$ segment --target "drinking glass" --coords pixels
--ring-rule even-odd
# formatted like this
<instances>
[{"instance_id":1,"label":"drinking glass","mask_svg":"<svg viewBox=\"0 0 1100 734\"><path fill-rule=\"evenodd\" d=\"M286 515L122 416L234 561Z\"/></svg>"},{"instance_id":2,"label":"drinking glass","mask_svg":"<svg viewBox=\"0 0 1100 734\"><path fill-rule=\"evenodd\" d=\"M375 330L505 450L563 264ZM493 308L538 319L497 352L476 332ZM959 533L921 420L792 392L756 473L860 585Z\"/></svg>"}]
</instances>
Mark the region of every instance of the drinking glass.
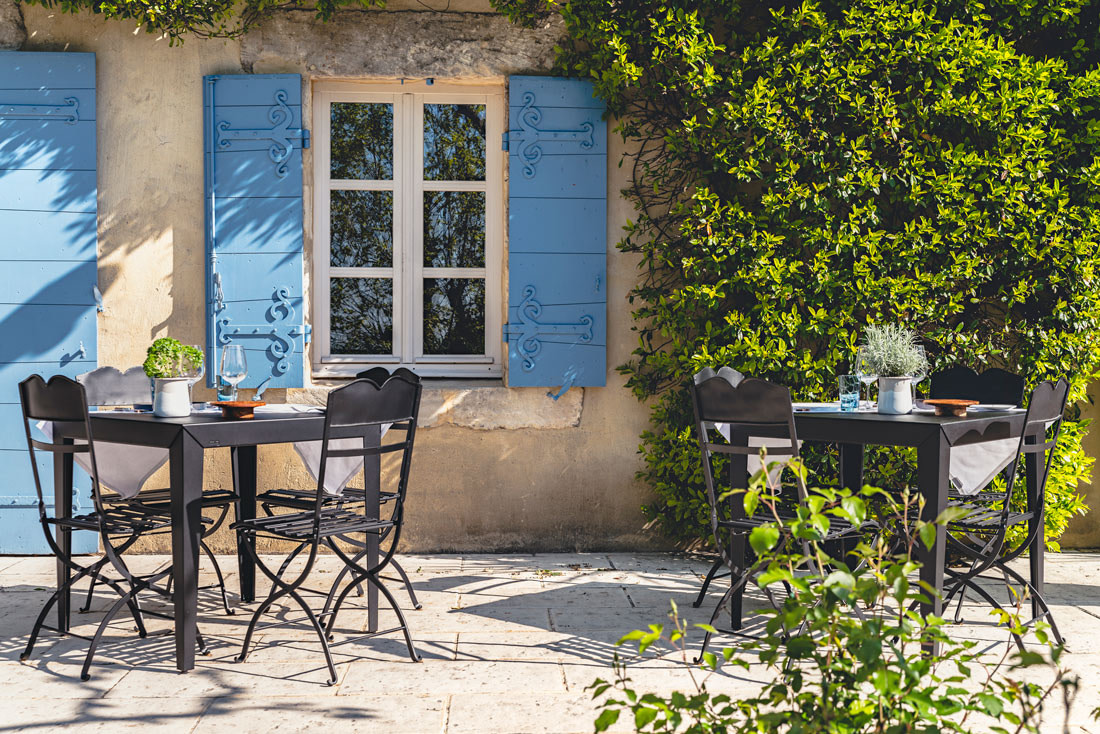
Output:
<instances>
[{"instance_id":1,"label":"drinking glass","mask_svg":"<svg viewBox=\"0 0 1100 734\"><path fill-rule=\"evenodd\" d=\"M921 359L921 366L912 376L911 384L913 391L913 398L915 403L917 396L917 384L928 376L929 368L925 347L921 345L917 345L913 347Z\"/></svg>"},{"instance_id":2,"label":"drinking glass","mask_svg":"<svg viewBox=\"0 0 1100 734\"><path fill-rule=\"evenodd\" d=\"M871 402L871 385L876 381L878 376L870 365L866 347L860 346L857 353L856 365L857 373L860 380L867 388L867 405L870 406Z\"/></svg>"},{"instance_id":3,"label":"drinking glass","mask_svg":"<svg viewBox=\"0 0 1100 734\"><path fill-rule=\"evenodd\" d=\"M861 379L859 375L840 375L838 379L840 407L842 411L849 412L856 411L858 408L861 394Z\"/></svg>"},{"instance_id":4,"label":"drinking glass","mask_svg":"<svg viewBox=\"0 0 1100 734\"><path fill-rule=\"evenodd\" d=\"M242 345L226 345L222 349L220 378L231 386L231 395L228 399L237 400L237 386L247 375L247 366L245 353Z\"/></svg>"}]
</instances>

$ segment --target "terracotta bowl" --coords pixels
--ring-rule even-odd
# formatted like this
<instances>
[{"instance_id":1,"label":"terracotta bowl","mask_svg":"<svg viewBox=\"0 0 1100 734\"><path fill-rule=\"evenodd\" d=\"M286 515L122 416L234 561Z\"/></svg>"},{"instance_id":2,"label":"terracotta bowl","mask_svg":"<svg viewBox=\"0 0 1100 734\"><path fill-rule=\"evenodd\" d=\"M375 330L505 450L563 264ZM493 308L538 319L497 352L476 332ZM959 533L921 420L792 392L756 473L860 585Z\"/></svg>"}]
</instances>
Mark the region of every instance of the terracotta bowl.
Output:
<instances>
[{"instance_id":1,"label":"terracotta bowl","mask_svg":"<svg viewBox=\"0 0 1100 734\"><path fill-rule=\"evenodd\" d=\"M963 399L926 399L924 404L934 406L936 416L946 416L965 417L969 406L978 405L979 401Z\"/></svg>"},{"instance_id":2,"label":"terracotta bowl","mask_svg":"<svg viewBox=\"0 0 1100 734\"><path fill-rule=\"evenodd\" d=\"M221 410L224 418L235 420L254 419L254 408L265 405L265 401L216 401L210 404L218 406Z\"/></svg>"}]
</instances>

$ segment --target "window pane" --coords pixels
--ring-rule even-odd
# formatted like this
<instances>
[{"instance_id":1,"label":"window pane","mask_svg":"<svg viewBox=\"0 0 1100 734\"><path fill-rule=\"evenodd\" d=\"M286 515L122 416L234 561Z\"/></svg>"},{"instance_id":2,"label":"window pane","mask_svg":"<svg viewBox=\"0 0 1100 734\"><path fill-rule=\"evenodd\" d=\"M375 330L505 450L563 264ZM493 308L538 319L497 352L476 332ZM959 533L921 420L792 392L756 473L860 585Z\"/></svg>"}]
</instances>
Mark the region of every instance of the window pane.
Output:
<instances>
[{"instance_id":1,"label":"window pane","mask_svg":"<svg viewBox=\"0 0 1100 734\"><path fill-rule=\"evenodd\" d=\"M331 157L330 176L335 179L388 180L393 179L393 105L388 103L364 103L334 102L331 107Z\"/></svg>"},{"instance_id":2,"label":"window pane","mask_svg":"<svg viewBox=\"0 0 1100 734\"><path fill-rule=\"evenodd\" d=\"M393 193L388 191L332 191L330 201L331 265L335 267L391 267L393 263L392 251L393 245Z\"/></svg>"},{"instance_id":3,"label":"window pane","mask_svg":"<svg viewBox=\"0 0 1100 734\"><path fill-rule=\"evenodd\" d=\"M424 267L485 267L485 192L424 191Z\"/></svg>"},{"instance_id":4,"label":"window pane","mask_svg":"<svg viewBox=\"0 0 1100 734\"><path fill-rule=\"evenodd\" d=\"M423 349L425 355L479 355L485 353L485 279L436 278L424 280Z\"/></svg>"},{"instance_id":5,"label":"window pane","mask_svg":"<svg viewBox=\"0 0 1100 734\"><path fill-rule=\"evenodd\" d=\"M479 181L485 179L485 133L486 105L448 104L424 104L424 180L437 181Z\"/></svg>"},{"instance_id":6,"label":"window pane","mask_svg":"<svg viewBox=\"0 0 1100 734\"><path fill-rule=\"evenodd\" d=\"M393 307L392 284L389 279L333 278L330 282L330 346L332 354L391 354L393 350Z\"/></svg>"}]
</instances>

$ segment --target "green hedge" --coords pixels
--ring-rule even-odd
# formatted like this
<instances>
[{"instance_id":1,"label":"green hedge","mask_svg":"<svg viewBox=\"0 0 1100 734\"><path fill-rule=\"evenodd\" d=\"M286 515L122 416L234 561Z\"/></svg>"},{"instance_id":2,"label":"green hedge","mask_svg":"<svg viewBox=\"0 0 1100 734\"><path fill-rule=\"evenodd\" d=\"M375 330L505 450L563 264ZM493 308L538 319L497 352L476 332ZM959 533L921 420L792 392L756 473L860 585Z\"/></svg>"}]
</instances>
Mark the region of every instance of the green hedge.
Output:
<instances>
[{"instance_id":1,"label":"green hedge","mask_svg":"<svg viewBox=\"0 0 1100 734\"><path fill-rule=\"evenodd\" d=\"M868 323L901 321L920 333L935 369L955 364L1007 367L1034 381L1067 375L1077 402L1100 373L1100 255L1100 0L1003 0L993 3L892 0L853 2L739 3L728 0L567 0L562 4L501 0L497 6L522 23L560 11L569 32L558 57L562 72L594 79L632 152L633 186L627 193L639 209L619 248L641 256L640 278L631 295L639 342L633 361L621 368L638 398L652 404L652 428L642 436L643 476L657 493L647 510L673 538L706 537L702 484L686 392L687 377L702 366L728 364L745 373L786 382L801 400L835 398L836 374L848 372L860 334ZM1073 412L1049 487L1048 537L1054 542L1072 515L1085 511L1075 484L1088 479L1092 461L1080 449L1085 426ZM912 479L912 454L879 450L869 453L868 482L889 487ZM829 471L832 457L826 451L814 457L817 471Z\"/></svg>"}]
</instances>

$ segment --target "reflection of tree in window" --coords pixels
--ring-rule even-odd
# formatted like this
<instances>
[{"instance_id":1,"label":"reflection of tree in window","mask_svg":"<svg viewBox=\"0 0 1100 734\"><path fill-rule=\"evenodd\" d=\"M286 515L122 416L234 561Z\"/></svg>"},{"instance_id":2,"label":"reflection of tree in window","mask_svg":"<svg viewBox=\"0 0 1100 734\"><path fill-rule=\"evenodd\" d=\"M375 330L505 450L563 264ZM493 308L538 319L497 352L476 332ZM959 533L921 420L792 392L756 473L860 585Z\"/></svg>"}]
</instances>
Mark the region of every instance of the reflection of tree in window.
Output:
<instances>
[{"instance_id":1,"label":"reflection of tree in window","mask_svg":"<svg viewBox=\"0 0 1100 734\"><path fill-rule=\"evenodd\" d=\"M442 192L424 191L424 267L485 267L485 192Z\"/></svg>"},{"instance_id":2,"label":"reflection of tree in window","mask_svg":"<svg viewBox=\"0 0 1100 734\"><path fill-rule=\"evenodd\" d=\"M485 105L439 104L425 104L424 109L424 180L437 181L479 181L485 179L485 130L486 110Z\"/></svg>"},{"instance_id":3,"label":"reflection of tree in window","mask_svg":"<svg viewBox=\"0 0 1100 734\"><path fill-rule=\"evenodd\" d=\"M438 355L468 355L485 354L485 280L478 278L436 278L424 280L423 338L425 354Z\"/></svg>"},{"instance_id":4,"label":"reflection of tree in window","mask_svg":"<svg viewBox=\"0 0 1100 734\"><path fill-rule=\"evenodd\" d=\"M330 119L331 123L330 142L331 177L335 179L388 180L393 179L393 105L386 103L345 103L332 103Z\"/></svg>"},{"instance_id":5,"label":"reflection of tree in window","mask_svg":"<svg viewBox=\"0 0 1100 734\"><path fill-rule=\"evenodd\" d=\"M333 278L330 282L330 341L332 354L392 354L392 283L389 279Z\"/></svg>"},{"instance_id":6,"label":"reflection of tree in window","mask_svg":"<svg viewBox=\"0 0 1100 734\"><path fill-rule=\"evenodd\" d=\"M392 247L392 231L393 193L388 191L332 191L330 201L330 239L331 265L335 267L389 267L393 266Z\"/></svg>"}]
</instances>

